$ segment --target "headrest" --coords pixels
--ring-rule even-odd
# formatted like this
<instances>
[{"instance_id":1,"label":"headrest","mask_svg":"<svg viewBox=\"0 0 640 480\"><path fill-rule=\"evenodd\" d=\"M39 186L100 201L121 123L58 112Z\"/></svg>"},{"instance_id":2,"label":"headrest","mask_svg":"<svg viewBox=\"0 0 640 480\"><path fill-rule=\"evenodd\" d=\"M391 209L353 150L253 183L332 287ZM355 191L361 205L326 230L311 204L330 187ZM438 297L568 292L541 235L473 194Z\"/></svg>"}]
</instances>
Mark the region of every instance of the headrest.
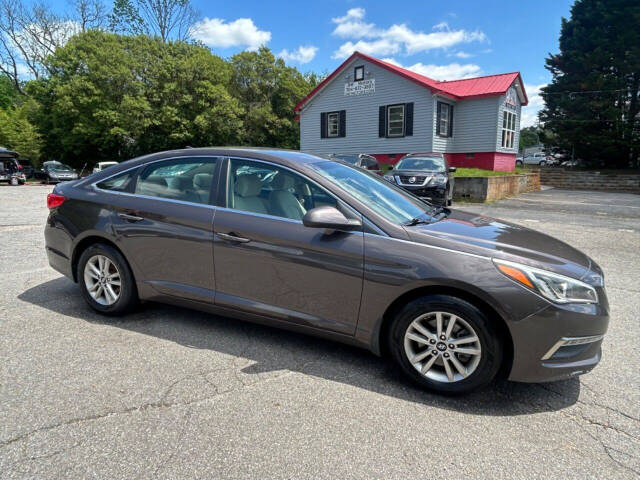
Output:
<instances>
[{"instance_id":1,"label":"headrest","mask_svg":"<svg viewBox=\"0 0 640 480\"><path fill-rule=\"evenodd\" d=\"M192 186L191 180L185 177L177 176L176 177L172 177L167 180L168 186L171 189L184 191L190 189Z\"/></svg>"},{"instance_id":2,"label":"headrest","mask_svg":"<svg viewBox=\"0 0 640 480\"><path fill-rule=\"evenodd\" d=\"M194 175L193 182L194 187L198 189L208 189L210 188L213 176L212 174L204 173L201 173Z\"/></svg>"},{"instance_id":3,"label":"headrest","mask_svg":"<svg viewBox=\"0 0 640 480\"><path fill-rule=\"evenodd\" d=\"M166 187L168 186L165 178L159 175L151 175L145 179L144 178L144 182L145 182Z\"/></svg>"},{"instance_id":4,"label":"headrest","mask_svg":"<svg viewBox=\"0 0 640 480\"><path fill-rule=\"evenodd\" d=\"M235 193L242 197L246 197L257 196L260 192L262 188L262 183L260 179L257 175L253 174L242 174L237 178L235 186Z\"/></svg>"},{"instance_id":5,"label":"headrest","mask_svg":"<svg viewBox=\"0 0 640 480\"><path fill-rule=\"evenodd\" d=\"M275 176L271 184L274 190L286 190L294 187L295 182L293 177L289 175L285 174L279 171Z\"/></svg>"}]
</instances>

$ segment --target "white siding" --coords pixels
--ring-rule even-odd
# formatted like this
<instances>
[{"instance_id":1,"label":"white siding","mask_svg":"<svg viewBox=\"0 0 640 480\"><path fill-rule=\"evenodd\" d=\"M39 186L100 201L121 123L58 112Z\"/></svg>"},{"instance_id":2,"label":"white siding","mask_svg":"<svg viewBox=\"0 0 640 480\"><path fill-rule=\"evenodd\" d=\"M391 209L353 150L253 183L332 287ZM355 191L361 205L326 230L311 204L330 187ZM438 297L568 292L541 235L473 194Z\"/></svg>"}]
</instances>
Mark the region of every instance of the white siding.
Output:
<instances>
[{"instance_id":1,"label":"white siding","mask_svg":"<svg viewBox=\"0 0 640 480\"><path fill-rule=\"evenodd\" d=\"M486 98L472 99L458 102L454 110L454 142L452 148L447 151L450 153L495 152L496 136L496 124L498 117L498 106L499 100L495 97L488 97Z\"/></svg>"},{"instance_id":2,"label":"white siding","mask_svg":"<svg viewBox=\"0 0 640 480\"><path fill-rule=\"evenodd\" d=\"M320 92L306 104L300 115L301 151L314 154L331 153L405 153L419 151L428 151L432 150L433 126L433 113L432 96L429 90L382 68L359 59L355 59ZM378 136L379 105L414 102L413 135L400 138L386 138ZM320 117L322 112L336 111L346 109L346 137L320 139ZM344 84L353 80L353 67L357 65L365 65L365 79L375 79L375 93L357 96L344 96Z\"/></svg>"},{"instance_id":3,"label":"white siding","mask_svg":"<svg viewBox=\"0 0 640 480\"><path fill-rule=\"evenodd\" d=\"M450 152L455 140L457 137L456 127L458 114L457 110L460 103L465 103L461 102L457 103L449 98L442 98L436 95L434 95L432 118L432 129L433 141L432 143L433 147L432 151L437 152L446 153ZM439 101L454 106L453 115L453 131L451 137L444 137L437 135L437 104Z\"/></svg>"}]
</instances>

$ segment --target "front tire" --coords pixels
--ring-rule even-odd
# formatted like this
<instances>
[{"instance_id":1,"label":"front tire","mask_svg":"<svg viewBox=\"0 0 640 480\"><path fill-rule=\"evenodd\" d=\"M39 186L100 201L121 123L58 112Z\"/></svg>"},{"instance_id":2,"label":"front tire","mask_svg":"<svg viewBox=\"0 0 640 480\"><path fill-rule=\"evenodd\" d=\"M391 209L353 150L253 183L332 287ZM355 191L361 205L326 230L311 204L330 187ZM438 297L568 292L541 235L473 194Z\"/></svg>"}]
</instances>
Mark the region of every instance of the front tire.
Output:
<instances>
[{"instance_id":1,"label":"front tire","mask_svg":"<svg viewBox=\"0 0 640 480\"><path fill-rule=\"evenodd\" d=\"M478 308L466 301L449 295L429 295L410 302L398 313L391 327L389 339L389 349L394 359L406 376L418 385L429 390L445 394L463 394L484 387L494 379L502 362L502 342L495 326Z\"/></svg>"},{"instance_id":2,"label":"front tire","mask_svg":"<svg viewBox=\"0 0 640 480\"><path fill-rule=\"evenodd\" d=\"M102 314L116 316L125 314L132 310L138 303L138 296L133 275L128 264L120 252L111 246L104 244L93 244L83 251L78 262L77 273L78 281L81 287L83 296L90 307Z\"/></svg>"}]
</instances>

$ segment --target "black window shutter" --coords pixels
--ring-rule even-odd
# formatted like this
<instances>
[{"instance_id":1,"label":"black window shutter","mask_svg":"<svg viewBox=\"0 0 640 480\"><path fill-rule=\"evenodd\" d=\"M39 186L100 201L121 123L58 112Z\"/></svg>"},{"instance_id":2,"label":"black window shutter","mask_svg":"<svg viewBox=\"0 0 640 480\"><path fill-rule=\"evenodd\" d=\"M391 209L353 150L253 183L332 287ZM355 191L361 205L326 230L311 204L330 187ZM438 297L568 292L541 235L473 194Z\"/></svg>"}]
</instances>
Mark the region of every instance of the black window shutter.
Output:
<instances>
[{"instance_id":1,"label":"black window shutter","mask_svg":"<svg viewBox=\"0 0 640 480\"><path fill-rule=\"evenodd\" d=\"M449 113L448 132L448 136L451 137L452 137L453 129L453 113L454 107L453 105L449 105Z\"/></svg>"},{"instance_id":2,"label":"black window shutter","mask_svg":"<svg viewBox=\"0 0 640 480\"><path fill-rule=\"evenodd\" d=\"M386 116L386 106L380 106L379 109L379 137L386 137L386 125L387 121Z\"/></svg>"},{"instance_id":3,"label":"black window shutter","mask_svg":"<svg viewBox=\"0 0 640 480\"><path fill-rule=\"evenodd\" d=\"M345 137L346 135L346 110L343 110L339 111L339 137Z\"/></svg>"},{"instance_id":4,"label":"black window shutter","mask_svg":"<svg viewBox=\"0 0 640 480\"><path fill-rule=\"evenodd\" d=\"M320 124L321 122L320 128L320 132L321 138L327 138L327 113L322 111L321 115Z\"/></svg>"},{"instance_id":5,"label":"black window shutter","mask_svg":"<svg viewBox=\"0 0 640 480\"><path fill-rule=\"evenodd\" d=\"M437 105L436 125L436 133L437 135L441 135L440 126L441 113L441 109L442 105L441 102L438 102Z\"/></svg>"},{"instance_id":6,"label":"black window shutter","mask_svg":"<svg viewBox=\"0 0 640 480\"><path fill-rule=\"evenodd\" d=\"M414 103L406 103L405 106L405 136L413 136L413 117Z\"/></svg>"}]
</instances>

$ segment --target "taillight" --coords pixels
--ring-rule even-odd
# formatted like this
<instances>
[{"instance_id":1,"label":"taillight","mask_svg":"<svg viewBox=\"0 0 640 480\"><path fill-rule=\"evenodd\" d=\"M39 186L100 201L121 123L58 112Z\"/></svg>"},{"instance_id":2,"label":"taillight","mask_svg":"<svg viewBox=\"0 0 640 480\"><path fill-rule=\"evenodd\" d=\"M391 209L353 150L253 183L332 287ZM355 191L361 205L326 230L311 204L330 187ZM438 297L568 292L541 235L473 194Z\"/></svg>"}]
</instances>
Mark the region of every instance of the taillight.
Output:
<instances>
[{"instance_id":1,"label":"taillight","mask_svg":"<svg viewBox=\"0 0 640 480\"><path fill-rule=\"evenodd\" d=\"M52 209L57 207L63 204L66 199L66 197L53 193L51 193L47 195L47 207L48 209Z\"/></svg>"}]
</instances>

